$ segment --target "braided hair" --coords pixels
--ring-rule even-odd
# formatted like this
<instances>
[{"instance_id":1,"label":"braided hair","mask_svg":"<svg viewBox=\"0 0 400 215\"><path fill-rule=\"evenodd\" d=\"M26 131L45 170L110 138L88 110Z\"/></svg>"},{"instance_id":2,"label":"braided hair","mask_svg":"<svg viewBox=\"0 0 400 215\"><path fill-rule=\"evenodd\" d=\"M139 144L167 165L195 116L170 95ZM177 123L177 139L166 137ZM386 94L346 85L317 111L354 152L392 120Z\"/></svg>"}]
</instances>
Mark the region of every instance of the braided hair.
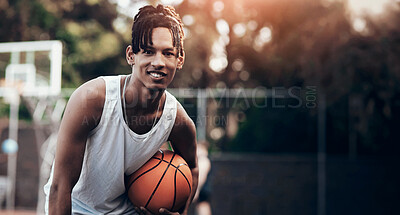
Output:
<instances>
[{"instance_id":1,"label":"braided hair","mask_svg":"<svg viewBox=\"0 0 400 215\"><path fill-rule=\"evenodd\" d=\"M183 38L184 40L183 24L181 20L179 15L176 13L174 8L170 6L164 6L159 4L156 8L150 5L140 8L138 13L134 16L134 22L132 26L132 43L133 53L137 54L140 50L148 47L148 44L152 45L152 29L159 27L165 27L169 29L171 33L173 40L173 46L177 48L178 52L178 55L183 56Z\"/></svg>"}]
</instances>

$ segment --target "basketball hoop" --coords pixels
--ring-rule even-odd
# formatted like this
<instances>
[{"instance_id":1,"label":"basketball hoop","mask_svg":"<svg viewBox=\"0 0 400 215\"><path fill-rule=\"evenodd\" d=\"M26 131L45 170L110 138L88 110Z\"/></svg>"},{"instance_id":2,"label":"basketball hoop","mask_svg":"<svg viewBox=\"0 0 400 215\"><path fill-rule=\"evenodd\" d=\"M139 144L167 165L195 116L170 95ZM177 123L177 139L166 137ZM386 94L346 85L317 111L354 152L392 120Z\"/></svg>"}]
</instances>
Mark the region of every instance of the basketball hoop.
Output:
<instances>
[{"instance_id":1,"label":"basketball hoop","mask_svg":"<svg viewBox=\"0 0 400 215\"><path fill-rule=\"evenodd\" d=\"M6 68L6 72L5 77L4 79L0 79L0 87L1 91L7 91L3 94L7 94L10 90L14 90L21 96L24 92L33 91L34 91L35 85L35 76L36 70L34 65L32 64L9 64ZM8 95L4 95L2 96L6 96Z\"/></svg>"},{"instance_id":2,"label":"basketball hoop","mask_svg":"<svg viewBox=\"0 0 400 215\"><path fill-rule=\"evenodd\" d=\"M62 47L61 41L33 41L31 42L12 42L0 43L0 78L0 97L3 97L5 102L9 103L10 107L8 137L18 142L18 115L20 102L22 100L31 112L40 113L35 115L44 116L47 112L43 107L50 109L53 105L53 100L58 101L61 90ZM7 178L7 200L6 205L8 210L14 210L15 206L15 200L17 160L17 153L8 155ZM39 189L44 185L43 181L48 177L48 173L41 169L50 169L51 164L43 162L41 168ZM44 206L43 194L39 191L38 198L38 215L45 211L40 207ZM59 121L53 119L57 116L62 116L59 109L53 115L51 123L53 123L53 127L57 127L56 125ZM35 126L40 127L41 117L34 117ZM59 102L58 106L62 106L63 102ZM38 144L45 141L37 141Z\"/></svg>"},{"instance_id":3,"label":"basketball hoop","mask_svg":"<svg viewBox=\"0 0 400 215\"><path fill-rule=\"evenodd\" d=\"M17 90L19 94L25 97L37 97L58 96L61 91L62 45L61 41L34 41L30 42L20 42L0 43L0 72L4 72L0 77L6 78L0 82L0 93L4 95L1 91L12 88Z\"/></svg>"}]
</instances>

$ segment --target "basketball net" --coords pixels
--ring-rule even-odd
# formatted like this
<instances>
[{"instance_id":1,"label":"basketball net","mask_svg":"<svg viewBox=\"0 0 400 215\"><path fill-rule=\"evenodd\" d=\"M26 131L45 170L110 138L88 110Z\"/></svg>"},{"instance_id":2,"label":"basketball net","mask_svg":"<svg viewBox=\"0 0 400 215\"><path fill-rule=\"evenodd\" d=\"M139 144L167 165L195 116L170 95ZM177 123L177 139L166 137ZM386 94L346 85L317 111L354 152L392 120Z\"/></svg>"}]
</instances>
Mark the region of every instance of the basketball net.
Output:
<instances>
[{"instance_id":1,"label":"basketball net","mask_svg":"<svg viewBox=\"0 0 400 215\"><path fill-rule=\"evenodd\" d=\"M25 87L25 83L23 81L19 80L13 81L9 81L3 78L1 79L0 80L0 88L4 90L5 89L13 89L21 96L23 94Z\"/></svg>"}]
</instances>

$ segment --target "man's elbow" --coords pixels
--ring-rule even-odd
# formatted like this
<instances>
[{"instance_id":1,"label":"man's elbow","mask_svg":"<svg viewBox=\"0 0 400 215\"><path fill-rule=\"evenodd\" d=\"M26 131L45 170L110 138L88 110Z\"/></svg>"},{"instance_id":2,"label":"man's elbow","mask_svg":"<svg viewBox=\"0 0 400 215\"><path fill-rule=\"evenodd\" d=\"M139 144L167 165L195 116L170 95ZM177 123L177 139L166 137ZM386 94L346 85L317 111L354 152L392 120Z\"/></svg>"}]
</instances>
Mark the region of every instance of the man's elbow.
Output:
<instances>
[{"instance_id":1,"label":"man's elbow","mask_svg":"<svg viewBox=\"0 0 400 215\"><path fill-rule=\"evenodd\" d=\"M50 196L49 200L50 200L54 199L57 195L59 190L59 186L58 184L53 182L51 185L50 189L49 198Z\"/></svg>"},{"instance_id":2,"label":"man's elbow","mask_svg":"<svg viewBox=\"0 0 400 215\"><path fill-rule=\"evenodd\" d=\"M58 202L61 200L70 200L71 196L72 189L69 189L69 186L65 186L61 184L54 181L53 182L50 189L49 198L50 203L53 202Z\"/></svg>"}]
</instances>

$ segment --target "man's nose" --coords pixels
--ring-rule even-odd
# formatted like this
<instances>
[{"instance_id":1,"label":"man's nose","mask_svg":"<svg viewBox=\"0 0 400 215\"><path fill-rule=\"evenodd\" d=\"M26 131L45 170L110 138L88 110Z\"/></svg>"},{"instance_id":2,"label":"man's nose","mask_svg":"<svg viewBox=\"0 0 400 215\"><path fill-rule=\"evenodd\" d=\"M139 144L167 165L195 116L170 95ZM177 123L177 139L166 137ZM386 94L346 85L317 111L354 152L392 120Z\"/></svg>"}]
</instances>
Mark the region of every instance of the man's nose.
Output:
<instances>
[{"instance_id":1,"label":"man's nose","mask_svg":"<svg viewBox=\"0 0 400 215\"><path fill-rule=\"evenodd\" d=\"M156 53L153 58L152 62L152 66L156 68L164 67L165 65L164 59L165 60L162 54L163 53Z\"/></svg>"}]
</instances>

